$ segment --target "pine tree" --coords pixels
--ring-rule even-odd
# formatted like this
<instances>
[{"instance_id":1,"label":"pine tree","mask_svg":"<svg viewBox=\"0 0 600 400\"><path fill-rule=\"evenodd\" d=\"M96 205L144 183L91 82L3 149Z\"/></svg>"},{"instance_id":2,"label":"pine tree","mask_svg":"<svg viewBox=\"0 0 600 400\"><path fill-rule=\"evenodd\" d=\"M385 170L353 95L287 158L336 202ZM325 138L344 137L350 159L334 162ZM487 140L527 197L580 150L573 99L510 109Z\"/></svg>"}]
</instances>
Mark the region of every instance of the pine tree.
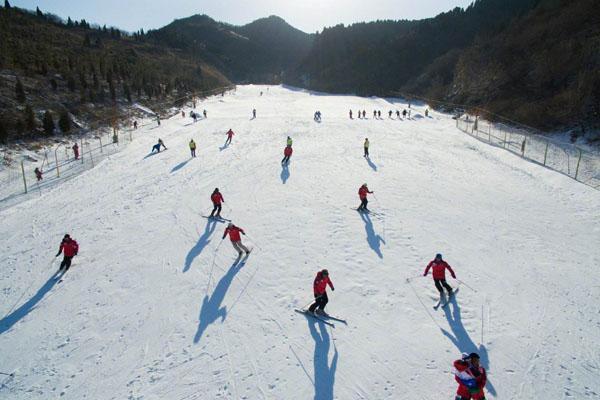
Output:
<instances>
[{"instance_id":1,"label":"pine tree","mask_svg":"<svg viewBox=\"0 0 600 400\"><path fill-rule=\"evenodd\" d=\"M17 78L16 86L15 87L16 99L19 103L23 103L25 102L26 98L23 85L21 81Z\"/></svg>"},{"instance_id":2,"label":"pine tree","mask_svg":"<svg viewBox=\"0 0 600 400\"><path fill-rule=\"evenodd\" d=\"M6 9L10 9L11 7L11 6L8 0L5 0L4 4L4 8Z\"/></svg>"},{"instance_id":3,"label":"pine tree","mask_svg":"<svg viewBox=\"0 0 600 400\"><path fill-rule=\"evenodd\" d=\"M69 16L68 18L66 26L67 24L67 27L73 27L73 25L74 25L72 20Z\"/></svg>"},{"instance_id":4,"label":"pine tree","mask_svg":"<svg viewBox=\"0 0 600 400\"><path fill-rule=\"evenodd\" d=\"M128 85L124 83L123 85L123 89L124 95L129 103L132 103L132 101L130 89Z\"/></svg>"},{"instance_id":5,"label":"pine tree","mask_svg":"<svg viewBox=\"0 0 600 400\"><path fill-rule=\"evenodd\" d=\"M0 118L0 143L5 144L9 143L8 142L8 133L4 124L4 122L2 118Z\"/></svg>"},{"instance_id":6,"label":"pine tree","mask_svg":"<svg viewBox=\"0 0 600 400\"><path fill-rule=\"evenodd\" d=\"M43 126L44 132L48 135L52 135L54 132L55 128L55 124L52 116L49 110L44 113L43 122Z\"/></svg>"},{"instance_id":7,"label":"pine tree","mask_svg":"<svg viewBox=\"0 0 600 400\"><path fill-rule=\"evenodd\" d=\"M43 17L43 14L39 8L40 7L36 7L36 15L39 17Z\"/></svg>"},{"instance_id":8,"label":"pine tree","mask_svg":"<svg viewBox=\"0 0 600 400\"><path fill-rule=\"evenodd\" d=\"M67 111L63 111L62 113L61 111L60 117L58 123L60 130L64 133L68 133L71 129L71 120L69 115Z\"/></svg>"},{"instance_id":9,"label":"pine tree","mask_svg":"<svg viewBox=\"0 0 600 400\"><path fill-rule=\"evenodd\" d=\"M24 114L25 126L27 130L31 132L35 130L36 128L35 116L32 107L28 104L25 109Z\"/></svg>"}]
</instances>

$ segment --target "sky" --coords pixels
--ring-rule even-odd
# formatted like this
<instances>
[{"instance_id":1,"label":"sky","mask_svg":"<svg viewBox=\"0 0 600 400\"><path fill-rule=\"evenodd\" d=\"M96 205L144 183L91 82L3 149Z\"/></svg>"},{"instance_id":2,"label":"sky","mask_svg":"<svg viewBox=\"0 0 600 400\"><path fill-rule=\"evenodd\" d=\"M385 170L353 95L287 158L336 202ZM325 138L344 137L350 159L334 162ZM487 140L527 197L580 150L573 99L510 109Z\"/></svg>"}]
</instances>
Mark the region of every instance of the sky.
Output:
<instances>
[{"instance_id":1,"label":"sky","mask_svg":"<svg viewBox=\"0 0 600 400\"><path fill-rule=\"evenodd\" d=\"M167 0L15 0L9 0L13 6L31 9L39 6L42 11L55 14L65 19L69 16L77 20L85 19L91 23L117 27L127 31L136 31L142 28L146 30L159 28L179 18L183 18L196 14L206 14L216 20L237 25L242 25L270 15L278 15L297 28L309 33L321 31L323 27L381 19L421 19L431 17L455 7L466 7L474 0L281 0Z\"/></svg>"}]
</instances>

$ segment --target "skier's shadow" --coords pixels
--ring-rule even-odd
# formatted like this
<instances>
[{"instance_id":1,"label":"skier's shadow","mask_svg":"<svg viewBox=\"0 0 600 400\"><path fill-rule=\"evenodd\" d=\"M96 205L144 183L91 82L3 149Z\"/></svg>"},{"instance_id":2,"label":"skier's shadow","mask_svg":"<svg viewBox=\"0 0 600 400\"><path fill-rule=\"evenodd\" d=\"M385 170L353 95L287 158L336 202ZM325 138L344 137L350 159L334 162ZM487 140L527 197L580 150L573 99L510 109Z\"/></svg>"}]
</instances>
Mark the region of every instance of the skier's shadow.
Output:
<instances>
[{"instance_id":1,"label":"skier's shadow","mask_svg":"<svg viewBox=\"0 0 600 400\"><path fill-rule=\"evenodd\" d=\"M157 152L153 151L149 153L142 159L146 159L160 153L161 152Z\"/></svg>"},{"instance_id":2,"label":"skier's shadow","mask_svg":"<svg viewBox=\"0 0 600 400\"><path fill-rule=\"evenodd\" d=\"M225 142L222 146L219 147L219 150L222 151L228 148L229 147L229 143Z\"/></svg>"},{"instance_id":3,"label":"skier's shadow","mask_svg":"<svg viewBox=\"0 0 600 400\"><path fill-rule=\"evenodd\" d=\"M282 163L282 168L280 176L281 179L283 184L285 184L289 178L290 176L289 168L288 163L284 163L283 165Z\"/></svg>"},{"instance_id":4,"label":"skier's shadow","mask_svg":"<svg viewBox=\"0 0 600 400\"><path fill-rule=\"evenodd\" d=\"M478 348L470 337L463 324L461 318L460 308L456 300L456 296L451 296L448 306L443 307L444 313L452 331L452 334L441 328L443 334L457 347L460 352L469 354L475 352L479 354L481 364L486 370L489 370L489 359L487 350L482 343ZM491 395L496 396L496 391L488 376L486 388Z\"/></svg>"},{"instance_id":5,"label":"skier's shadow","mask_svg":"<svg viewBox=\"0 0 600 400\"><path fill-rule=\"evenodd\" d=\"M383 258L383 256L380 247L382 242L384 245L385 243L384 239L380 235L375 233L371 219L367 212L360 212L361 218L365 224L365 228L367 236L367 240L369 245L373 251L377 254L379 258Z\"/></svg>"},{"instance_id":6,"label":"skier's shadow","mask_svg":"<svg viewBox=\"0 0 600 400\"><path fill-rule=\"evenodd\" d=\"M171 173L173 173L183 168L187 163L191 161L192 158L189 159L178 164L174 167L173 168L170 172Z\"/></svg>"},{"instance_id":7,"label":"skier's shadow","mask_svg":"<svg viewBox=\"0 0 600 400\"><path fill-rule=\"evenodd\" d=\"M308 324L311 335L315 342L315 346L313 358L314 370L314 383L315 391L314 400L334 400L333 392L335 380L335 374L337 366L338 356L337 348L334 346L333 355L330 366L328 361L329 357L329 352L331 345L331 340L327 330L327 326L323 323L308 319ZM318 331L316 326L320 327Z\"/></svg>"},{"instance_id":8,"label":"skier's shadow","mask_svg":"<svg viewBox=\"0 0 600 400\"><path fill-rule=\"evenodd\" d=\"M58 276L59 272L58 271L53 274L43 286L25 303L0 320L0 334L2 334L10 329L18 322L29 314L44 297L55 285L58 281Z\"/></svg>"},{"instance_id":9,"label":"skier's shadow","mask_svg":"<svg viewBox=\"0 0 600 400\"><path fill-rule=\"evenodd\" d=\"M203 300L200 311L198 328L194 338L194 343L198 343L207 327L221 318L221 323L225 320L227 313L226 306L221 307L221 304L235 276L241 268L243 264L239 264L237 259L230 267L226 274L219 281L210 297L206 294Z\"/></svg>"},{"instance_id":10,"label":"skier's shadow","mask_svg":"<svg viewBox=\"0 0 600 400\"><path fill-rule=\"evenodd\" d=\"M210 242L210 237L214 232L216 228L217 221L212 219L208 219L205 229L204 233L199 237L198 241L194 247L190 249L186 257L183 272L187 272L190 268L193 261L203 250Z\"/></svg>"},{"instance_id":11,"label":"skier's shadow","mask_svg":"<svg viewBox=\"0 0 600 400\"><path fill-rule=\"evenodd\" d=\"M365 157L367 161L369 166L375 171L377 171L377 165L373 163L371 159L370 159L369 156Z\"/></svg>"}]
</instances>

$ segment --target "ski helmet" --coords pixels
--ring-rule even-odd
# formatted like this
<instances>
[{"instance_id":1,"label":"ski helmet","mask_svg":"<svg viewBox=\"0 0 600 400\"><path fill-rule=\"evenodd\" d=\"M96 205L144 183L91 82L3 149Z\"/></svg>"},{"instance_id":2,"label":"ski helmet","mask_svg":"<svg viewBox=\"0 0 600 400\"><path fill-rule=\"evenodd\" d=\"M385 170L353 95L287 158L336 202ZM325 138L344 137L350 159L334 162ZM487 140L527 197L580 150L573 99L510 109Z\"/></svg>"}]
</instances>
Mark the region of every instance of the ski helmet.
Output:
<instances>
[{"instance_id":1,"label":"ski helmet","mask_svg":"<svg viewBox=\"0 0 600 400\"><path fill-rule=\"evenodd\" d=\"M443 254L440 253L436 254L435 259L439 259L440 260L442 259L442 255Z\"/></svg>"},{"instance_id":2,"label":"ski helmet","mask_svg":"<svg viewBox=\"0 0 600 400\"><path fill-rule=\"evenodd\" d=\"M328 276L329 274L327 269L323 269L321 272L322 275Z\"/></svg>"},{"instance_id":3,"label":"ski helmet","mask_svg":"<svg viewBox=\"0 0 600 400\"><path fill-rule=\"evenodd\" d=\"M234 226L233 223L229 222L227 226L229 228L233 227Z\"/></svg>"},{"instance_id":4,"label":"ski helmet","mask_svg":"<svg viewBox=\"0 0 600 400\"><path fill-rule=\"evenodd\" d=\"M479 361L480 357L478 354L473 352L474 353L470 353L468 357L470 359L478 359Z\"/></svg>"},{"instance_id":5,"label":"ski helmet","mask_svg":"<svg viewBox=\"0 0 600 400\"><path fill-rule=\"evenodd\" d=\"M70 239L70 235L69 234L65 234L63 238L64 239Z\"/></svg>"}]
</instances>

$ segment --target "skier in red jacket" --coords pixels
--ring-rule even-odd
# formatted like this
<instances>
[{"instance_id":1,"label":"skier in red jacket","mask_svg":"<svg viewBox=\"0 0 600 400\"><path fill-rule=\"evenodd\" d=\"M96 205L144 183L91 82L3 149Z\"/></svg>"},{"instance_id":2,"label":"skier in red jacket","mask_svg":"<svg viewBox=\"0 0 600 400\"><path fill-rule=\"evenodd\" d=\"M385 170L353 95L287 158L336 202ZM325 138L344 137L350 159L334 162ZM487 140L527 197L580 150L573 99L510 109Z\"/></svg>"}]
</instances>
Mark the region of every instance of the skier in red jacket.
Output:
<instances>
[{"instance_id":1,"label":"skier in red jacket","mask_svg":"<svg viewBox=\"0 0 600 400\"><path fill-rule=\"evenodd\" d=\"M63 251L64 257L62 261L60 266L59 271L64 269L66 272L70 268L71 264L72 258L78 254L79 247L77 242L71 238L69 234L65 234L65 235L60 245L59 250L55 257L58 257Z\"/></svg>"},{"instance_id":2,"label":"skier in red jacket","mask_svg":"<svg viewBox=\"0 0 600 400\"><path fill-rule=\"evenodd\" d=\"M281 162L283 164L285 163L289 163L289 161L293 151L291 145L287 145L284 150L284 157Z\"/></svg>"},{"instance_id":3,"label":"skier in red jacket","mask_svg":"<svg viewBox=\"0 0 600 400\"><path fill-rule=\"evenodd\" d=\"M454 361L455 375L455 379L459 386L457 390L457 394L454 400L485 400L484 388L487 381L486 371L479 363L479 355L476 353L472 353L459 360Z\"/></svg>"},{"instance_id":4,"label":"skier in red jacket","mask_svg":"<svg viewBox=\"0 0 600 400\"><path fill-rule=\"evenodd\" d=\"M324 269L317 273L313 285L313 289L314 293L315 301L309 308L309 312L313 313L317 312L320 313L325 314L324 309L328 302L328 298L326 290L328 284L333 292L335 290L331 280L330 281L328 270Z\"/></svg>"},{"instance_id":5,"label":"skier in red jacket","mask_svg":"<svg viewBox=\"0 0 600 400\"><path fill-rule=\"evenodd\" d=\"M220 194L218 187L217 189L216 187L211 196L211 200L213 203L213 209L210 215L211 219L212 218L216 210L216 217L218 218L222 217L220 216L221 208L222 208L221 203L224 202L223 196Z\"/></svg>"},{"instance_id":6,"label":"skier in red jacket","mask_svg":"<svg viewBox=\"0 0 600 400\"><path fill-rule=\"evenodd\" d=\"M234 249L239 253L240 258L242 256L242 252L245 251L247 255L250 253L250 250L241 243L240 233L246 235L243 229L236 226L232 223L229 223L223 234L223 240L228 233Z\"/></svg>"},{"instance_id":7,"label":"skier in red jacket","mask_svg":"<svg viewBox=\"0 0 600 400\"><path fill-rule=\"evenodd\" d=\"M72 147L74 154L75 161L79 159L79 147L77 143L75 143Z\"/></svg>"},{"instance_id":8,"label":"skier in red jacket","mask_svg":"<svg viewBox=\"0 0 600 400\"><path fill-rule=\"evenodd\" d=\"M452 295L453 290L446 281L445 276L445 270L448 269L452 277L456 280L456 276L450 265L442 259L442 255L438 253L435 258L427 266L423 275L423 276L427 276L430 268L432 269L432 273L435 285L441 296L443 294L443 290L442 286L447 290L449 295Z\"/></svg>"},{"instance_id":9,"label":"skier in red jacket","mask_svg":"<svg viewBox=\"0 0 600 400\"><path fill-rule=\"evenodd\" d=\"M361 203L357 210L360 211L369 211L367 208L368 201L367 198L367 194L369 193L371 194L375 192L369 191L369 190L366 183L359 188L358 194L361 201Z\"/></svg>"},{"instance_id":10,"label":"skier in red jacket","mask_svg":"<svg viewBox=\"0 0 600 400\"><path fill-rule=\"evenodd\" d=\"M226 132L227 138L227 139L225 143L226 145L231 143L234 132L233 133L232 129L229 129L227 133Z\"/></svg>"}]
</instances>

